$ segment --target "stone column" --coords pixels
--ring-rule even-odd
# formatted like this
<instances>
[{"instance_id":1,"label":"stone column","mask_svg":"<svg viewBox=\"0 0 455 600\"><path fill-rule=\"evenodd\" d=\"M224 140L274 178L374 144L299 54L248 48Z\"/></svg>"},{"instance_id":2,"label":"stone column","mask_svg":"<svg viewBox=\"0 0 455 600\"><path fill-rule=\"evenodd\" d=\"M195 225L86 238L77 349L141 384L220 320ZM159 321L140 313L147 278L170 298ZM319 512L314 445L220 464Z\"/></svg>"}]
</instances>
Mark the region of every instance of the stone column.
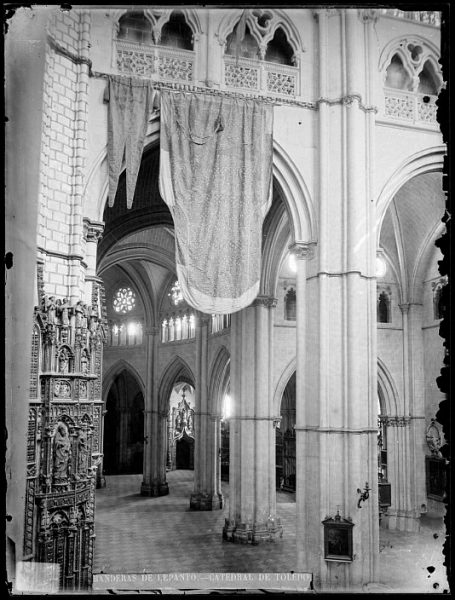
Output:
<instances>
[{"instance_id":1,"label":"stone column","mask_svg":"<svg viewBox=\"0 0 455 600\"><path fill-rule=\"evenodd\" d=\"M408 318L410 373L410 444L412 449L410 474L411 478L411 500L415 517L419 518L422 512L426 512L426 506L427 502L426 493L425 462L425 456L428 449L426 442L425 407L424 346L422 326L422 303L411 303Z\"/></svg>"},{"instance_id":2,"label":"stone column","mask_svg":"<svg viewBox=\"0 0 455 600\"><path fill-rule=\"evenodd\" d=\"M216 463L218 459L216 446L217 442L217 436L214 430L217 421L212 419L210 401L208 393L208 332L210 316L205 314L198 314L196 325L196 402L194 418L195 422L195 442L194 489L190 499L190 508L194 510L214 510L222 508L223 501L217 481L216 472Z\"/></svg>"},{"instance_id":3,"label":"stone column","mask_svg":"<svg viewBox=\"0 0 455 600\"><path fill-rule=\"evenodd\" d=\"M393 447L392 458L394 463L392 468L396 474L394 490L392 486L392 505L388 510L388 528L406 531L419 531L418 519L426 506L425 471L425 430L423 344L421 324L421 304L404 303L399 306L402 313L403 339L403 416L392 416L388 421L388 437L393 441L387 445Z\"/></svg>"},{"instance_id":4,"label":"stone column","mask_svg":"<svg viewBox=\"0 0 455 600\"><path fill-rule=\"evenodd\" d=\"M328 59L319 69L320 105L328 105L318 117L321 142L318 153L319 185L318 256L308 264L308 274L303 264L298 265L297 306L296 491L296 521L297 539L304 541L297 546L297 570L313 574L314 590L354 590L378 579L379 538L377 474L377 453L376 326L374 293L376 245L375 234L376 217L371 182L371 129L370 108L365 103L367 95L365 76L373 67L375 57L370 55L371 21L364 21L358 10L341 10L318 13L320 46ZM328 517L334 518L339 510L340 517L353 522L353 560L337 561L325 557L323 521ZM368 481L369 498L359 506L357 489L364 490ZM305 313L305 306L311 307L311 316ZM334 143L341 151L333 153Z\"/></svg>"},{"instance_id":5,"label":"stone column","mask_svg":"<svg viewBox=\"0 0 455 600\"><path fill-rule=\"evenodd\" d=\"M231 383L232 415L230 419L230 441L229 514L223 530L223 538L228 541L257 544L264 541L273 541L282 536L282 527L276 514L275 465L275 438L274 423L278 418L273 412L270 378L273 320L270 314L276 303L276 299L259 295L251 306L233 315L231 323Z\"/></svg>"},{"instance_id":6,"label":"stone column","mask_svg":"<svg viewBox=\"0 0 455 600\"><path fill-rule=\"evenodd\" d=\"M166 414L162 415L160 411L157 384L157 360L159 335L160 331L159 327L152 327L146 331L147 341L147 370L144 401L145 407L144 413L145 417L144 422L144 463L143 480L141 486L141 494L147 496L161 496L170 493L166 479L165 469L166 459ZM164 433L163 428L161 421L164 421Z\"/></svg>"},{"instance_id":7,"label":"stone column","mask_svg":"<svg viewBox=\"0 0 455 600\"><path fill-rule=\"evenodd\" d=\"M319 488L319 474L317 469L313 471L305 466L305 461L311 462L311 455L317 447L315 439L315 434L304 425L312 422L311 407L309 401L305 401L307 396L305 388L306 382L305 371L307 362L306 357L307 336L306 332L307 326L307 274L306 261L314 258L314 244L300 242L293 245L290 249L296 257L297 270L296 275L296 360L297 364L296 375L296 489L296 540L305 540L311 525L312 514L310 508L308 492ZM297 544L298 564L311 565L312 543Z\"/></svg>"},{"instance_id":8,"label":"stone column","mask_svg":"<svg viewBox=\"0 0 455 600\"><path fill-rule=\"evenodd\" d=\"M13 267L4 271L5 285L5 397L7 397L4 426L9 435L5 442L5 478L8 482L5 501L5 512L8 517L5 522L6 566L9 580L15 585L16 562L24 559L24 526L27 462L26 448L29 406L27 396L31 359L31 335L33 323L33 309L36 302L36 270L37 248L38 194L42 153L42 116L46 47L46 24L49 17L49 9L31 11L24 7L19 7L12 18L8 20L8 33L5 37L5 114L9 117L5 127L5 146L6 160L5 183L5 253L12 252Z\"/></svg>"}]
</instances>

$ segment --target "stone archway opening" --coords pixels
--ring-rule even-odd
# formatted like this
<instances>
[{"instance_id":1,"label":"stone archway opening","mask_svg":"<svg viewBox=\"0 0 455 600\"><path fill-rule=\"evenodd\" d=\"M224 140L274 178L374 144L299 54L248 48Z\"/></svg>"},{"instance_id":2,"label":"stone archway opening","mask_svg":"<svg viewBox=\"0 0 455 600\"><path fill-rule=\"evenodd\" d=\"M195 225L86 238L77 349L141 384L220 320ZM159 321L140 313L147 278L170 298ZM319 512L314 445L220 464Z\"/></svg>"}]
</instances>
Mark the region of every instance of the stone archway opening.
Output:
<instances>
[{"instance_id":1,"label":"stone archway opening","mask_svg":"<svg viewBox=\"0 0 455 600\"><path fill-rule=\"evenodd\" d=\"M276 487L279 491L291 493L295 493L296 489L296 440L294 427L296 423L296 372L290 378L284 390L281 401L280 415L281 419L276 428L276 443L275 447L276 457Z\"/></svg>"},{"instance_id":2,"label":"stone archway opening","mask_svg":"<svg viewBox=\"0 0 455 600\"><path fill-rule=\"evenodd\" d=\"M183 470L194 470L195 427L194 426L195 398L195 391L192 385L185 382L178 382L173 386L169 401L169 405L167 421L167 462L166 467L168 471Z\"/></svg>"},{"instance_id":3,"label":"stone archway opening","mask_svg":"<svg viewBox=\"0 0 455 600\"><path fill-rule=\"evenodd\" d=\"M144 439L144 401L143 394L135 377L127 369L123 369L114 379L107 394L106 407L106 412L104 420L104 436L103 445L104 463L104 475L135 474L142 473L143 465Z\"/></svg>"}]
</instances>

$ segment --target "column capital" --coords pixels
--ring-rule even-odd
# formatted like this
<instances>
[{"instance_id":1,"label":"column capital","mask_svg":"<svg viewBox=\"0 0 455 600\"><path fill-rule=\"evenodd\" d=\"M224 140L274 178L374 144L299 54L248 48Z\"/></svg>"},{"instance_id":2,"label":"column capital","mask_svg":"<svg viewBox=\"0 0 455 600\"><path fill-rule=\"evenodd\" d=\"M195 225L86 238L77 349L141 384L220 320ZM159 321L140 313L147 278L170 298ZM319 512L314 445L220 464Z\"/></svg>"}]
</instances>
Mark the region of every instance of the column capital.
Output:
<instances>
[{"instance_id":1,"label":"column capital","mask_svg":"<svg viewBox=\"0 0 455 600\"><path fill-rule=\"evenodd\" d=\"M87 218L83 218L83 235L87 242L93 242L97 243L101 238L103 234L104 228L104 223L102 222L92 221Z\"/></svg>"},{"instance_id":2,"label":"column capital","mask_svg":"<svg viewBox=\"0 0 455 600\"><path fill-rule=\"evenodd\" d=\"M277 304L278 301L276 297L263 295L258 295L254 301L253 302L253 306L263 306L267 308L275 308Z\"/></svg>"},{"instance_id":3,"label":"column capital","mask_svg":"<svg viewBox=\"0 0 455 600\"><path fill-rule=\"evenodd\" d=\"M311 260L315 255L316 242L305 242L299 241L295 242L288 247L292 254L294 254L297 260Z\"/></svg>"},{"instance_id":4,"label":"column capital","mask_svg":"<svg viewBox=\"0 0 455 600\"><path fill-rule=\"evenodd\" d=\"M411 421L411 417L410 416L406 416L402 415L404 416L386 416L386 418L385 423L386 421L387 426L400 427L407 427L409 426Z\"/></svg>"},{"instance_id":5,"label":"column capital","mask_svg":"<svg viewBox=\"0 0 455 600\"><path fill-rule=\"evenodd\" d=\"M313 9L313 18L318 19L322 16L323 17L330 17L335 15L339 13L341 9L333 8L321 8L317 9Z\"/></svg>"},{"instance_id":6,"label":"column capital","mask_svg":"<svg viewBox=\"0 0 455 600\"><path fill-rule=\"evenodd\" d=\"M358 16L360 21L364 23L372 22L374 23L378 20L380 13L378 9L358 9Z\"/></svg>"},{"instance_id":7,"label":"column capital","mask_svg":"<svg viewBox=\"0 0 455 600\"><path fill-rule=\"evenodd\" d=\"M403 303L398 305L400 306L399 307L402 313L402 314L406 314L409 312L410 306L412 304L408 303Z\"/></svg>"}]
</instances>

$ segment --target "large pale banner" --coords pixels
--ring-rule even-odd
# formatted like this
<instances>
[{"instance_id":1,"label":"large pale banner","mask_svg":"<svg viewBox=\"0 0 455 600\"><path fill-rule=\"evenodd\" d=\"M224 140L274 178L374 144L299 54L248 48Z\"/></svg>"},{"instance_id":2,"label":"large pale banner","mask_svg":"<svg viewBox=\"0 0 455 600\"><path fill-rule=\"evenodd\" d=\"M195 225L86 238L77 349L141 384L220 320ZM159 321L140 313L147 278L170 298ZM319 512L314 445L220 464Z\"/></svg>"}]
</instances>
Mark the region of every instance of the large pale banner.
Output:
<instances>
[{"instance_id":1,"label":"large pale banner","mask_svg":"<svg viewBox=\"0 0 455 600\"><path fill-rule=\"evenodd\" d=\"M174 219L177 275L184 299L193 307L205 313L233 313L249 305L258 294L260 277L262 224L271 202L273 109L271 105L254 100L228 97L210 94L163 91L161 96L160 192Z\"/></svg>"}]
</instances>

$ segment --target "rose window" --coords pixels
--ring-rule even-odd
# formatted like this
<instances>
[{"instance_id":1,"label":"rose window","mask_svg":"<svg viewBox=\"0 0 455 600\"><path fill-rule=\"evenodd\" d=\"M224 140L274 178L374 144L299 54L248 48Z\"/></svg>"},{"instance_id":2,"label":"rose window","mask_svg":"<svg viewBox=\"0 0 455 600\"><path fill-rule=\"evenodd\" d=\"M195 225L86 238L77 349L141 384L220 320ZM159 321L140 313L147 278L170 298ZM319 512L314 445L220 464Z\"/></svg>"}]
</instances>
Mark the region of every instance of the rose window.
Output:
<instances>
[{"instance_id":1,"label":"rose window","mask_svg":"<svg viewBox=\"0 0 455 600\"><path fill-rule=\"evenodd\" d=\"M135 294L131 288L127 287L119 288L115 295L113 302L113 307L116 312L125 314L129 312L134 308L136 303L136 299Z\"/></svg>"}]
</instances>

